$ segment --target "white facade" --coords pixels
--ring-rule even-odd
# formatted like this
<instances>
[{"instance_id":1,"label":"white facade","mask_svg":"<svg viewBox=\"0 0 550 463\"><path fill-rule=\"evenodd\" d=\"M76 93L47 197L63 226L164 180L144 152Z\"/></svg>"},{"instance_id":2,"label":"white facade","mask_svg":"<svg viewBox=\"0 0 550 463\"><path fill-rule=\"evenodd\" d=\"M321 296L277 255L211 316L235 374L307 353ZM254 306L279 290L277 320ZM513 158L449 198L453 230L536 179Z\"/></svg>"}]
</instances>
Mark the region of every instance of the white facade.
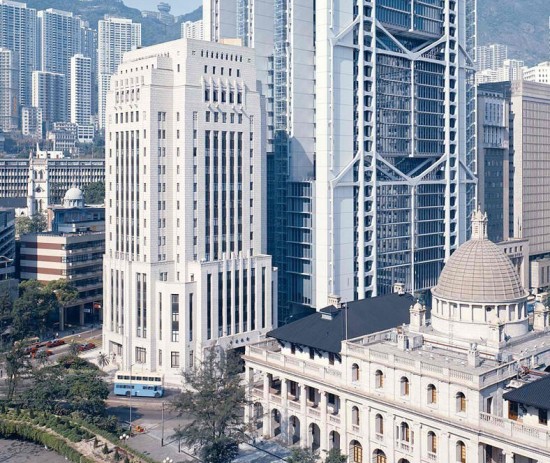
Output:
<instances>
[{"instance_id":1,"label":"white facade","mask_svg":"<svg viewBox=\"0 0 550 463\"><path fill-rule=\"evenodd\" d=\"M550 84L550 61L540 63L536 66L525 69L523 73L523 79L529 81L534 81L534 82Z\"/></svg>"},{"instance_id":2,"label":"white facade","mask_svg":"<svg viewBox=\"0 0 550 463\"><path fill-rule=\"evenodd\" d=\"M8 49L0 47L0 131L8 132L17 129L19 125L19 66L16 53Z\"/></svg>"},{"instance_id":3,"label":"white facade","mask_svg":"<svg viewBox=\"0 0 550 463\"><path fill-rule=\"evenodd\" d=\"M163 373L167 382L180 383L180 368L189 368L207 346L239 347L259 339L276 324L276 271L265 253L266 211L263 100L258 92L253 51L246 48L183 39L129 52L112 79L107 98L106 123L106 196L107 236L104 266L104 347L119 356L120 368L128 369L136 362L142 363L144 368Z\"/></svg>"},{"instance_id":4,"label":"white facade","mask_svg":"<svg viewBox=\"0 0 550 463\"><path fill-rule=\"evenodd\" d=\"M497 246L486 240L486 217L477 212L473 225L473 239L459 248L449 260L437 288L431 320L427 319L426 307L416 302L410 309L410 324L344 341L338 354L274 339L248 346L245 357L249 399L254 403L247 411L247 416L257 434L322 452L339 447L352 463L542 463L550 460L549 428L547 420L537 420L533 413L518 417L511 413L503 394L518 376L530 371L536 378L545 375L544 369L550 361L549 309L537 303L533 322L528 321L526 309L527 297L508 259ZM512 287L501 286L495 291L494 276L503 270L506 280ZM472 285L463 283L464 269L468 264L473 266L473 276L467 276Z\"/></svg>"},{"instance_id":5,"label":"white facade","mask_svg":"<svg viewBox=\"0 0 550 463\"><path fill-rule=\"evenodd\" d=\"M181 25L181 38L186 38L190 39L203 40L203 20L198 20L193 22L189 21L183 22Z\"/></svg>"},{"instance_id":6,"label":"white facade","mask_svg":"<svg viewBox=\"0 0 550 463\"><path fill-rule=\"evenodd\" d=\"M70 121L78 126L77 134L79 142L84 143L88 143L93 141L94 129L91 117L92 97L92 60L80 54L71 57L70 92Z\"/></svg>"},{"instance_id":7,"label":"white facade","mask_svg":"<svg viewBox=\"0 0 550 463\"><path fill-rule=\"evenodd\" d=\"M43 121L42 116L42 109L32 106L26 106L21 108L21 130L23 135L27 136L31 136L36 138L41 139L43 134L42 125Z\"/></svg>"},{"instance_id":8,"label":"white facade","mask_svg":"<svg viewBox=\"0 0 550 463\"><path fill-rule=\"evenodd\" d=\"M486 69L476 72L476 84L508 81L523 80L526 68L523 61L510 59L505 59L502 66L495 69Z\"/></svg>"},{"instance_id":9,"label":"white facade","mask_svg":"<svg viewBox=\"0 0 550 463\"><path fill-rule=\"evenodd\" d=\"M501 44L492 44L485 46L480 46L476 48L476 54L475 58L476 68L477 71L496 70L503 66L504 61L508 59L508 46Z\"/></svg>"},{"instance_id":10,"label":"white facade","mask_svg":"<svg viewBox=\"0 0 550 463\"><path fill-rule=\"evenodd\" d=\"M98 83L99 87L98 92L98 111L100 128L104 128L105 124L105 112L106 96L109 89L110 76L115 73L119 64L121 63L125 52L141 47L141 23L133 23L130 19L111 17L107 17L98 22Z\"/></svg>"}]
</instances>

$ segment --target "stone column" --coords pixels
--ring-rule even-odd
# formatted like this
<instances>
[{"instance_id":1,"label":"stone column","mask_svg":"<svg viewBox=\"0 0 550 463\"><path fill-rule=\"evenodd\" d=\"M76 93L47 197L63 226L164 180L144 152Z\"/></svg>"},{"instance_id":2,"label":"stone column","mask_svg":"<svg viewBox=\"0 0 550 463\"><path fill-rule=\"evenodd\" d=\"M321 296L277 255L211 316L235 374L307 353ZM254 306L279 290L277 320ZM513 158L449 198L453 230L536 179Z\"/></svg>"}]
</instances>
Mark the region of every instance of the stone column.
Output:
<instances>
[{"instance_id":1,"label":"stone column","mask_svg":"<svg viewBox=\"0 0 550 463\"><path fill-rule=\"evenodd\" d=\"M504 458L504 463L514 463L515 461L515 454L511 451L503 451L503 455L505 459Z\"/></svg>"},{"instance_id":2,"label":"stone column","mask_svg":"<svg viewBox=\"0 0 550 463\"><path fill-rule=\"evenodd\" d=\"M324 450L328 451L328 438L327 419L327 414L328 400L326 391L320 391L320 409L321 413L320 436L320 448L321 452Z\"/></svg>"},{"instance_id":3,"label":"stone column","mask_svg":"<svg viewBox=\"0 0 550 463\"><path fill-rule=\"evenodd\" d=\"M289 436L291 436L289 427L290 427L289 419L288 406L288 382L286 378L281 378L281 433L284 440L288 442Z\"/></svg>"},{"instance_id":4,"label":"stone column","mask_svg":"<svg viewBox=\"0 0 550 463\"><path fill-rule=\"evenodd\" d=\"M250 423L251 416L254 416L253 408L254 406L254 400L252 400L253 382L253 368L247 368L245 372L246 384L246 390L248 397L252 403L245 406L244 409L244 421L246 424Z\"/></svg>"},{"instance_id":5,"label":"stone column","mask_svg":"<svg viewBox=\"0 0 550 463\"><path fill-rule=\"evenodd\" d=\"M271 412L269 400L269 396L270 378L269 373L264 372L263 383L263 396L264 408L263 425L263 429L264 437L268 438L272 437L271 434Z\"/></svg>"},{"instance_id":6,"label":"stone column","mask_svg":"<svg viewBox=\"0 0 550 463\"><path fill-rule=\"evenodd\" d=\"M300 386L300 400L301 414L302 416L300 424L300 447L305 448L308 444L308 437L307 414L307 390L305 383L300 383L299 388Z\"/></svg>"}]
</instances>

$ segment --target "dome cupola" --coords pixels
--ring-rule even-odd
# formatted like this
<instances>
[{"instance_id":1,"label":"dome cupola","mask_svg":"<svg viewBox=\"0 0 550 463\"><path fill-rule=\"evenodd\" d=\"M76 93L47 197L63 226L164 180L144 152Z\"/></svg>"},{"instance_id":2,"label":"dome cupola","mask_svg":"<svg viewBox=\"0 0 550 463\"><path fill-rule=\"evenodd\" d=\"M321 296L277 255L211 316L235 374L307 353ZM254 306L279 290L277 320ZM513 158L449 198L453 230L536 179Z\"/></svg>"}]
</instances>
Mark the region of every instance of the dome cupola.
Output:
<instances>
[{"instance_id":1,"label":"dome cupola","mask_svg":"<svg viewBox=\"0 0 550 463\"><path fill-rule=\"evenodd\" d=\"M448 260L440 276L437 284L432 290L433 297L431 318L434 330L464 339L481 340L491 339L496 342L495 327L499 327L498 343L513 337L528 333L527 294L522 286L518 275L510 260L496 244L487 239L487 215L478 210L472 215L472 234L471 239L459 247Z\"/></svg>"},{"instance_id":2,"label":"dome cupola","mask_svg":"<svg viewBox=\"0 0 550 463\"><path fill-rule=\"evenodd\" d=\"M65 194L63 201L63 206L66 208L79 208L84 207L84 196L82 191L74 186L68 190Z\"/></svg>"}]
</instances>

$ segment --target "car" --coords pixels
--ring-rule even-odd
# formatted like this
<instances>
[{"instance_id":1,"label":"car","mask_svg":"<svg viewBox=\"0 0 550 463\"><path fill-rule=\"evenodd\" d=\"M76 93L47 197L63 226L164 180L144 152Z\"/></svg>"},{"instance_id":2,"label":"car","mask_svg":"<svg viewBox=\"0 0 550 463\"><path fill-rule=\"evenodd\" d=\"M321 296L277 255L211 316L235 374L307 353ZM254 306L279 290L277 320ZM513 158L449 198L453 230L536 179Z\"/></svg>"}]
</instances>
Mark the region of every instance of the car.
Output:
<instances>
[{"instance_id":1,"label":"car","mask_svg":"<svg viewBox=\"0 0 550 463\"><path fill-rule=\"evenodd\" d=\"M96 348L96 346L95 344L90 342L91 343L82 344L78 346L78 351L81 352L89 350Z\"/></svg>"},{"instance_id":2,"label":"car","mask_svg":"<svg viewBox=\"0 0 550 463\"><path fill-rule=\"evenodd\" d=\"M54 339L56 340L52 340L46 343L46 347L48 348L52 348L60 346L65 344L65 341L61 339Z\"/></svg>"}]
</instances>

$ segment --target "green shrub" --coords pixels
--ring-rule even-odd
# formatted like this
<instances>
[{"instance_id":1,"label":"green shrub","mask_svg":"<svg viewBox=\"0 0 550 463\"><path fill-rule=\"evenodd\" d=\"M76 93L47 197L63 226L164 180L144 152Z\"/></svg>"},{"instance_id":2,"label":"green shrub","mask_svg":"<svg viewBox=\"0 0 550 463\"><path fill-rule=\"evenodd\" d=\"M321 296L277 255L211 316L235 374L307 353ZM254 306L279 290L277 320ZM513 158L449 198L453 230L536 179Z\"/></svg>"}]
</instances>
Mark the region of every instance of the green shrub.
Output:
<instances>
[{"instance_id":1,"label":"green shrub","mask_svg":"<svg viewBox=\"0 0 550 463\"><path fill-rule=\"evenodd\" d=\"M103 454L108 454L109 452L109 450L107 444L105 443L103 448L102 451Z\"/></svg>"}]
</instances>

